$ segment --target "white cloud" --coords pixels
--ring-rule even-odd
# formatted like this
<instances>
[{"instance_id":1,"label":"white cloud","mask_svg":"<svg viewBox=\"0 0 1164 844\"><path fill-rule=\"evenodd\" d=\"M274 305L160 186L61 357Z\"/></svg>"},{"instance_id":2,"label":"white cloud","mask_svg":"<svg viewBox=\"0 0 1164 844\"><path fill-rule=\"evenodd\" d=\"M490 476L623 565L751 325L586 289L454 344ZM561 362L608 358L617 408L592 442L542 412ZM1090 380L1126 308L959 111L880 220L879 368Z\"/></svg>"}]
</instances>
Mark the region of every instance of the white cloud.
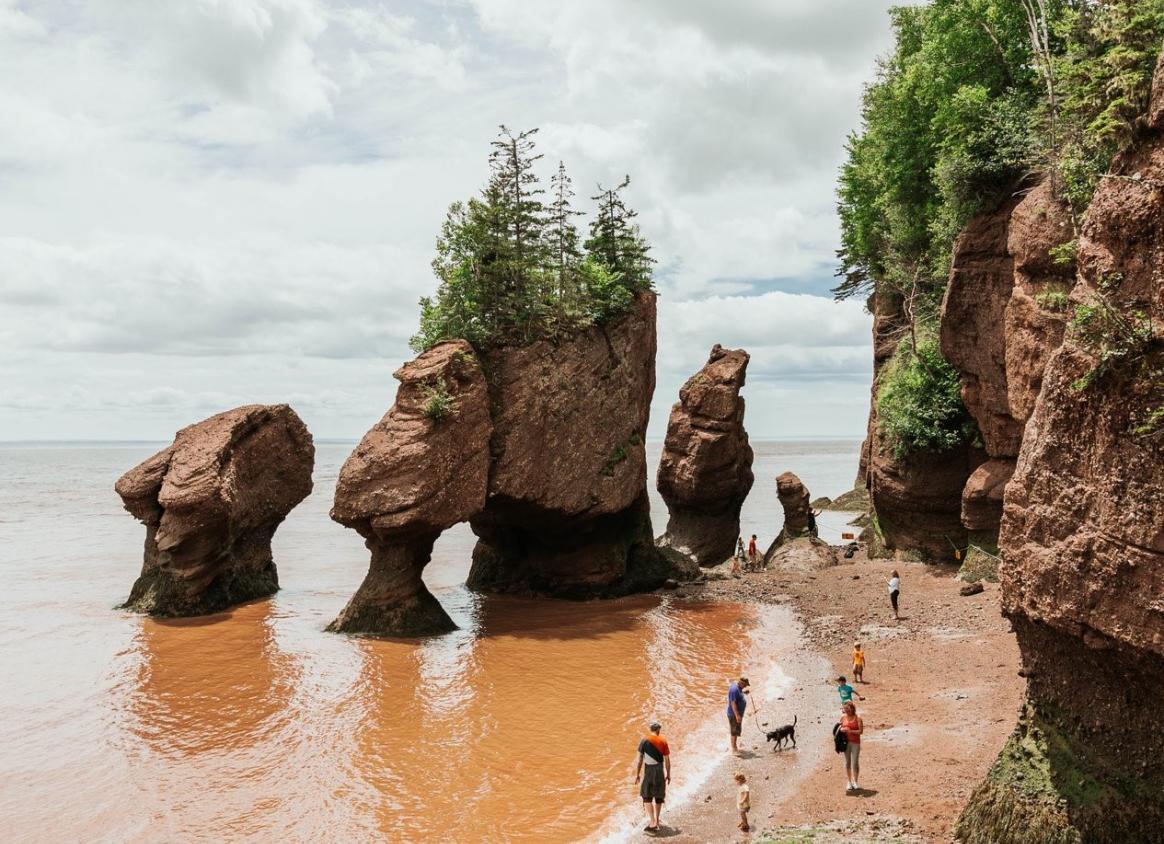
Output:
<instances>
[{"instance_id":1,"label":"white cloud","mask_svg":"<svg viewBox=\"0 0 1164 844\"><path fill-rule=\"evenodd\" d=\"M845 133L857 123L860 86L889 37L884 2L728 0L714 6L692 0L577 0L533 6L523 0L356 2L311 0L48 0L35 4L0 0L0 375L0 436L166 436L182 423L231 403L297 399L317 434L357 436L386 408L416 320L415 300L434 286L428 264L445 205L478 190L495 125L539 126L546 167L564 158L583 199L595 184L633 175L630 197L659 260L660 354L654 425L661 425L680 383L701 365L714 342L752 351L748 418L756 435L861 431L865 399L852 399L853 413L838 410L838 395L868 389L868 318L856 307L824 299L837 240L832 187ZM818 293L794 297L773 287Z\"/></svg>"}]
</instances>

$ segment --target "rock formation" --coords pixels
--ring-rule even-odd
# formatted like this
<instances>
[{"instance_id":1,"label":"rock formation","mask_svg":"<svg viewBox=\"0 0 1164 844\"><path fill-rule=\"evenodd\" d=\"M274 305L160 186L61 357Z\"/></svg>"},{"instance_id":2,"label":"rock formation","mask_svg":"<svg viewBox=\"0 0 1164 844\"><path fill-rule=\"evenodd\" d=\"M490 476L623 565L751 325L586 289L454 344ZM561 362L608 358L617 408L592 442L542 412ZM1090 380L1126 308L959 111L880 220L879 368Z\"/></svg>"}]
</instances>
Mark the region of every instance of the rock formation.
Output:
<instances>
[{"instance_id":1,"label":"rock formation","mask_svg":"<svg viewBox=\"0 0 1164 844\"><path fill-rule=\"evenodd\" d=\"M1042 384L1043 371L1050 354L1063 341L1065 300L1072 284L1073 266L1070 256L1059 257L1058 249L1073 238L1067 208L1051 194L1049 182L1044 180L1011 197L994 210L972 220L957 240L941 317L941 348L944 357L960 372L963 402L978 424L989 461L978 468L968 480L962 495L961 520L972 541L991 547L995 546L1002 512L1002 492L1013 471L1025 427Z\"/></svg>"},{"instance_id":2,"label":"rock formation","mask_svg":"<svg viewBox=\"0 0 1164 844\"><path fill-rule=\"evenodd\" d=\"M467 583L472 589L580 598L618 595L655 588L677 572L654 548L646 490L645 434L654 386L655 296L641 293L629 314L562 339L476 353L465 343L439 344L396 373L402 383L394 406L344 464L332 518L361 532L373 554L369 576L332 628L375 635L420 635L448 630L452 623L419 579L439 532L466 519L479 539ZM442 396L443 415L428 411L435 396Z\"/></svg>"},{"instance_id":3,"label":"rock formation","mask_svg":"<svg viewBox=\"0 0 1164 844\"><path fill-rule=\"evenodd\" d=\"M812 529L810 494L798 476L791 472L785 472L776 478L778 498L784 511L784 522L781 530L766 552L764 559L766 567L784 571L811 571L837 564L836 549L817 537Z\"/></svg>"},{"instance_id":4,"label":"rock formation","mask_svg":"<svg viewBox=\"0 0 1164 844\"><path fill-rule=\"evenodd\" d=\"M1000 542L1003 607L1017 634L1028 684L1028 702L1017 729L985 782L975 791L958 825L966 842L1073 841L1159 841L1164 820L1164 733L1159 728L1160 677L1164 675L1164 464L1159 413L1164 401L1164 278L1164 71L1159 66L1148 118L1138 143L1117 158L1093 198L1079 242L1078 280L1070 298L1077 307L1109 315L1099 327L1110 341L1133 350L1084 383L1100 362L1082 334L1072 334L1051 354L1005 497ZM1145 314L1154 325L1136 338L1127 326L1146 326Z\"/></svg>"},{"instance_id":5,"label":"rock formation","mask_svg":"<svg viewBox=\"0 0 1164 844\"><path fill-rule=\"evenodd\" d=\"M179 431L171 445L123 475L114 486L127 511L147 525L143 567L124 607L158 616L190 616L217 612L242 602L271 595L278 589L278 577L271 550L271 538L288 513L311 492L314 448L310 433L288 405L249 405L221 413Z\"/></svg>"},{"instance_id":6,"label":"rock formation","mask_svg":"<svg viewBox=\"0 0 1164 844\"><path fill-rule=\"evenodd\" d=\"M743 423L745 403L739 392L744 385L749 356L744 350L725 350L717 344L711 351L707 364L680 389L680 400L672 408L657 477L657 487L669 510L667 532L657 541L660 548L685 557L700 566L715 566L732 556L739 533L739 513L754 480L751 468L753 455Z\"/></svg>"},{"instance_id":7,"label":"rock formation","mask_svg":"<svg viewBox=\"0 0 1164 844\"><path fill-rule=\"evenodd\" d=\"M367 433L343 465L337 483L332 518L362 535L371 554L371 565L364 582L329 629L342 632L410 636L451 630L454 624L420 578L438 536L444 530L478 513L484 508L489 472L489 443L493 428L484 374L471 346L463 341L439 344L393 373L400 382L395 402L386 415Z\"/></svg>"},{"instance_id":8,"label":"rock formation","mask_svg":"<svg viewBox=\"0 0 1164 844\"><path fill-rule=\"evenodd\" d=\"M559 342L540 341L525 347L491 349L484 356L493 410L492 464L487 506L469 522L479 539L467 584L475 590L573 597L609 596L656 588L671 572L655 549L646 491L645 435L655 383L656 309L654 294L639 294L632 312L604 326L595 326Z\"/></svg>"},{"instance_id":9,"label":"rock formation","mask_svg":"<svg viewBox=\"0 0 1164 844\"><path fill-rule=\"evenodd\" d=\"M905 459L897 458L878 430L876 398L881 376L900 343L910 333L901 297L885 288L869 300L874 314L874 378L867 435L862 451L865 479L876 520L869 532L871 555L887 552L910 552L931 560L951 560L954 546L965 544L966 531L961 522L962 492L968 478L984 458L979 450L969 445L938 454L914 454Z\"/></svg>"},{"instance_id":10,"label":"rock formation","mask_svg":"<svg viewBox=\"0 0 1164 844\"><path fill-rule=\"evenodd\" d=\"M784 514L784 523L776 542L805 535L809 532L811 511L809 492L798 476L791 472L785 472L776 478L778 498L782 506Z\"/></svg>"}]
</instances>

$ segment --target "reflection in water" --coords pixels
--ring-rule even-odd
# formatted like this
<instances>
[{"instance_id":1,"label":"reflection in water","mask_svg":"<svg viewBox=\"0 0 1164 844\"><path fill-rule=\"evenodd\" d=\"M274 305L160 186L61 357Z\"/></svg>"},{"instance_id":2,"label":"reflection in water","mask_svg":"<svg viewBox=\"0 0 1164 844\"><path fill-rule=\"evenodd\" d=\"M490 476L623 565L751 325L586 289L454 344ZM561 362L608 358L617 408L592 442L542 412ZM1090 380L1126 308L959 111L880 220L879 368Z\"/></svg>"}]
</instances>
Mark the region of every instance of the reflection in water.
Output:
<instances>
[{"instance_id":1,"label":"reflection in water","mask_svg":"<svg viewBox=\"0 0 1164 844\"><path fill-rule=\"evenodd\" d=\"M573 604L493 598L482 601L480 633L441 638L420 646L394 642L360 641L364 664L359 685L366 706L356 750L357 771L379 796L376 811L379 832L394 839L425 839L574 841L596 833L615 809L636 799L627 776L637 740L651 716L662 718L679 759L688 735L717 705L726 677L737 669L750 642L736 629L747 610L732 605L674 606L650 597L605 603Z\"/></svg>"}]
</instances>

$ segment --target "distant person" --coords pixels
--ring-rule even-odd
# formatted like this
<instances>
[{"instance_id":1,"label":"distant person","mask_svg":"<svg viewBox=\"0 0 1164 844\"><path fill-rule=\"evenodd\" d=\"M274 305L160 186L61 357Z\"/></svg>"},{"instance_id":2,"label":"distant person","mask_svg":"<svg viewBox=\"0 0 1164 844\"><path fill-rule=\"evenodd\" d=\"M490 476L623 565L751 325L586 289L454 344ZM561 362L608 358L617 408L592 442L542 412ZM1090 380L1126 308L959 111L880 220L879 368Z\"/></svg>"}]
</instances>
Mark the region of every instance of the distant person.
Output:
<instances>
[{"instance_id":1,"label":"distant person","mask_svg":"<svg viewBox=\"0 0 1164 844\"><path fill-rule=\"evenodd\" d=\"M891 577L887 582L890 600L894 614L895 620L900 620L899 611L900 578L897 570L891 571Z\"/></svg>"},{"instance_id":2,"label":"distant person","mask_svg":"<svg viewBox=\"0 0 1164 844\"><path fill-rule=\"evenodd\" d=\"M846 703L851 702L854 695L859 699L863 701L865 700L852 686L847 683L846 677L843 675L838 677L838 684L837 689L842 706Z\"/></svg>"},{"instance_id":3,"label":"distant person","mask_svg":"<svg viewBox=\"0 0 1164 844\"><path fill-rule=\"evenodd\" d=\"M740 536L737 541L736 554L736 559L742 563L745 558L745 548L742 536Z\"/></svg>"},{"instance_id":4,"label":"distant person","mask_svg":"<svg viewBox=\"0 0 1164 844\"><path fill-rule=\"evenodd\" d=\"M739 813L740 821L737 828L744 832L750 831L747 815L751 808L750 801L750 788L747 784L747 780L745 774L741 772L737 772L733 777L738 786L737 797L737 808Z\"/></svg>"},{"instance_id":5,"label":"distant person","mask_svg":"<svg viewBox=\"0 0 1164 844\"><path fill-rule=\"evenodd\" d=\"M810 535L815 537L818 536L817 516L819 516L821 512L820 510L813 510L810 508L808 515L808 527Z\"/></svg>"},{"instance_id":6,"label":"distant person","mask_svg":"<svg viewBox=\"0 0 1164 844\"><path fill-rule=\"evenodd\" d=\"M860 642L855 642L852 656L853 660L853 670L855 682L864 683L863 676L866 660L865 653Z\"/></svg>"},{"instance_id":7,"label":"distant person","mask_svg":"<svg viewBox=\"0 0 1164 844\"><path fill-rule=\"evenodd\" d=\"M747 677L741 676L738 680L730 683L729 687L727 705L727 716L729 724L730 740L730 748L732 753L738 755L737 739L742 733L743 716L747 706L746 695L750 687L750 683Z\"/></svg>"},{"instance_id":8,"label":"distant person","mask_svg":"<svg viewBox=\"0 0 1164 844\"><path fill-rule=\"evenodd\" d=\"M752 534L748 547L747 555L749 569L757 569L758 557L757 536Z\"/></svg>"},{"instance_id":9,"label":"distant person","mask_svg":"<svg viewBox=\"0 0 1164 844\"><path fill-rule=\"evenodd\" d=\"M649 726L649 734L639 742L635 778L635 783L639 784L641 779L640 793L648 818L648 822L645 831L658 833L662 806L665 800L666 787L671 777L671 768L669 747L665 739L660 735L661 725L657 722L652 722Z\"/></svg>"},{"instance_id":10,"label":"distant person","mask_svg":"<svg viewBox=\"0 0 1164 844\"><path fill-rule=\"evenodd\" d=\"M863 721L857 714L855 704L850 700L842 706L841 729L846 732L847 743L845 749L845 764L848 783L847 792L855 792L860 790L859 781L859 761L861 736L863 732Z\"/></svg>"}]
</instances>

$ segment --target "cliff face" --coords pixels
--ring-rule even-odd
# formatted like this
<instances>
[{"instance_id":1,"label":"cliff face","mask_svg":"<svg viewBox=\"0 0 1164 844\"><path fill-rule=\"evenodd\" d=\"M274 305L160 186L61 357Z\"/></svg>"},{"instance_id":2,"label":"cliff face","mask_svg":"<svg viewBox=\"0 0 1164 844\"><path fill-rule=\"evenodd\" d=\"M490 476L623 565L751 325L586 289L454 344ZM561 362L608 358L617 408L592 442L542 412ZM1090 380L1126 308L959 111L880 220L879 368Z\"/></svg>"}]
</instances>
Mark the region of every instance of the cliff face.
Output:
<instances>
[{"instance_id":1,"label":"cliff face","mask_svg":"<svg viewBox=\"0 0 1164 844\"><path fill-rule=\"evenodd\" d=\"M659 548L683 556L697 565L714 567L730 557L735 549L741 508L754 481L751 469L753 455L744 426L744 400L738 393L744 384L749 356L744 350L724 350L717 344L711 351L707 364L680 388L680 401L672 407L656 485L669 510L668 530L658 541Z\"/></svg>"},{"instance_id":2,"label":"cliff face","mask_svg":"<svg viewBox=\"0 0 1164 844\"><path fill-rule=\"evenodd\" d=\"M971 221L956 242L950 278L943 304L940 330L942 355L960 372L963 402L977 422L989 460L974 471L962 491L961 522L973 541L990 546L997 542L1004 488L1013 473L1026 422L1033 409L1048 358L1062 340L1067 293L1073 282L1073 264L1055 259L1055 249L1073 238L1067 208L1053 197L1046 180L1009 199L998 208Z\"/></svg>"},{"instance_id":3,"label":"cliff face","mask_svg":"<svg viewBox=\"0 0 1164 844\"><path fill-rule=\"evenodd\" d=\"M1115 161L1092 201L1079 242L1078 279L1071 298L1077 309L1098 308L1098 326L1111 345L1133 350L1112 362L1089 386L1079 382L1101 362L1083 333L1074 330L1050 356L1005 497L1000 539L1004 611L1015 625L1028 681L1028 703L1018 728L988 778L973 795L958 828L966 841L1161 841L1164 814L1164 734L1157 725L1164 656L1164 436L1145 422L1164 405L1164 270L1164 76L1159 67L1144 138ZM1146 323L1149 316L1153 328L1136 340L1126 328Z\"/></svg>"},{"instance_id":4,"label":"cliff face","mask_svg":"<svg viewBox=\"0 0 1164 844\"><path fill-rule=\"evenodd\" d=\"M886 550L915 552L930 560L951 560L954 545L963 545L967 534L961 522L961 496L968 477L983 460L981 452L969 445L936 455L924 454L911 455L908 459L898 459L878 432L876 397L882 373L900 344L908 335L908 325L900 297L880 291L871 300L874 316L874 377L867 436L863 448L862 467L858 475L863 474L877 520L877 529Z\"/></svg>"},{"instance_id":5,"label":"cliff face","mask_svg":"<svg viewBox=\"0 0 1164 844\"><path fill-rule=\"evenodd\" d=\"M441 343L395 373L401 383L393 409L365 437L342 469L332 517L364 535L372 555L370 574L332 629L375 635L422 635L447 630L453 624L420 580L436 537L451 525L468 520L478 539L467 584L475 590L575 597L608 596L655 588L674 571L655 550L646 495L645 433L654 386L655 297L641 293L631 313L557 342L541 341L519 348L499 347L478 355L465 343ZM425 411L441 385L448 396L449 409L439 417Z\"/></svg>"},{"instance_id":6,"label":"cliff face","mask_svg":"<svg viewBox=\"0 0 1164 844\"><path fill-rule=\"evenodd\" d=\"M314 449L311 434L288 405L248 405L216 415L178 431L173 444L123 475L114 486L128 511L147 526L143 567L124 607L158 616L188 616L217 612L242 602L273 594L279 587L270 541L283 518L311 492Z\"/></svg>"}]
</instances>

